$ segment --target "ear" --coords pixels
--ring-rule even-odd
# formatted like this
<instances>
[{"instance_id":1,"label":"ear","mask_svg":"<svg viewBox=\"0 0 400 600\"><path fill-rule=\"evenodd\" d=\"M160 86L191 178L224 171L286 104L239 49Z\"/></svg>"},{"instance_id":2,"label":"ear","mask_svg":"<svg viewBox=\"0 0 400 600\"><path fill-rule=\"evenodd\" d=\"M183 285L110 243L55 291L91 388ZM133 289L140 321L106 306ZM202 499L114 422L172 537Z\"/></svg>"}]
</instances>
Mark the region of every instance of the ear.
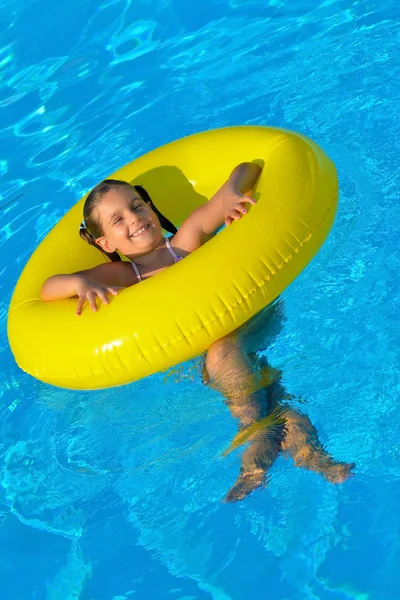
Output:
<instances>
[{"instance_id":1,"label":"ear","mask_svg":"<svg viewBox=\"0 0 400 600\"><path fill-rule=\"evenodd\" d=\"M103 236L96 239L95 242L98 245L107 253L112 253L115 251L115 247L111 245L107 238Z\"/></svg>"}]
</instances>

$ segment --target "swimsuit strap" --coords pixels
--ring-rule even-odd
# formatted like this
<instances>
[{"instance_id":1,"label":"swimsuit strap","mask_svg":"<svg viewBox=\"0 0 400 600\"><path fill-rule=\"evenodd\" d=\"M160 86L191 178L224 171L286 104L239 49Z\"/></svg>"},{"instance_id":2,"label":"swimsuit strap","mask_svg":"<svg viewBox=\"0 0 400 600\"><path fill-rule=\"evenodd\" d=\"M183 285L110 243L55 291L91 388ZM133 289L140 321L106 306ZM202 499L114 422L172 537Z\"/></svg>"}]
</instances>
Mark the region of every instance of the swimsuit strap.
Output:
<instances>
[{"instance_id":1,"label":"swimsuit strap","mask_svg":"<svg viewBox=\"0 0 400 600\"><path fill-rule=\"evenodd\" d=\"M176 253L172 247L168 238L165 238L165 240L166 246L173 258L175 263L181 260L182 258ZM139 269L135 262L131 261L132 268L133 268L138 280L138 282L142 282L142 277L140 273Z\"/></svg>"},{"instance_id":2,"label":"swimsuit strap","mask_svg":"<svg viewBox=\"0 0 400 600\"><path fill-rule=\"evenodd\" d=\"M142 281L142 277L138 268L136 264L132 261L131 262L132 266L134 270L138 280L138 282L140 282Z\"/></svg>"},{"instance_id":3,"label":"swimsuit strap","mask_svg":"<svg viewBox=\"0 0 400 600\"><path fill-rule=\"evenodd\" d=\"M181 260L183 258L177 254L172 247L170 243L169 238L165 238L166 246L173 258L175 263Z\"/></svg>"}]
</instances>

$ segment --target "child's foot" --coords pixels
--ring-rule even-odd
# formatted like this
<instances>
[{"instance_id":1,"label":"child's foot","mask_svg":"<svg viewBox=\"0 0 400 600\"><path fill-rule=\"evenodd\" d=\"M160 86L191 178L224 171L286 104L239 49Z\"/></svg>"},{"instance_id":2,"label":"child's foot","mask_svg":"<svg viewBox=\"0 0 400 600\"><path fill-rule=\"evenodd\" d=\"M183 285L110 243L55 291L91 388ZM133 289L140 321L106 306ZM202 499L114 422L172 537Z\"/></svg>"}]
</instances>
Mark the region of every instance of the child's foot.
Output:
<instances>
[{"instance_id":1,"label":"child's foot","mask_svg":"<svg viewBox=\"0 0 400 600\"><path fill-rule=\"evenodd\" d=\"M342 483L355 475L350 471L355 467L355 463L338 462L334 460L320 447L316 447L305 443L303 446L297 447L295 453L292 454L295 465L302 468L313 471L320 474L329 481L336 484Z\"/></svg>"},{"instance_id":2,"label":"child's foot","mask_svg":"<svg viewBox=\"0 0 400 600\"><path fill-rule=\"evenodd\" d=\"M225 497L225 502L235 502L241 500L263 485L266 473L263 469L255 469L254 471L242 472L239 476L234 485Z\"/></svg>"},{"instance_id":3,"label":"child's foot","mask_svg":"<svg viewBox=\"0 0 400 600\"><path fill-rule=\"evenodd\" d=\"M355 467L355 463L332 462L321 468L321 473L329 482L337 484L342 483L355 475L352 473L352 469Z\"/></svg>"}]
</instances>

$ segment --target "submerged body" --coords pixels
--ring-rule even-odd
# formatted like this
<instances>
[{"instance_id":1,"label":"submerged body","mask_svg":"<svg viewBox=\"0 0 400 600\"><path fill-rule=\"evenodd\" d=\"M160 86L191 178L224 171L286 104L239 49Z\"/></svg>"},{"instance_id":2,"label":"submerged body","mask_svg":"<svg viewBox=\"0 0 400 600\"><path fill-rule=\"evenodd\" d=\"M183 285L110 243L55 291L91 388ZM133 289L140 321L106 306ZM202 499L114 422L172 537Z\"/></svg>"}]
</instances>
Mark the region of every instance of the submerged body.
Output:
<instances>
[{"instance_id":1,"label":"submerged body","mask_svg":"<svg viewBox=\"0 0 400 600\"><path fill-rule=\"evenodd\" d=\"M232 416L239 421L239 432L228 451L246 443L249 445L243 453L241 471L237 480L227 495L226 501L240 500L268 481L268 472L279 455L293 459L295 466L319 473L331 483L342 483L352 476L353 463L337 461L326 451L319 439L317 431L307 416L290 407L290 395L282 384L282 372L273 368L259 352L264 350L281 331L285 317L283 302L278 300L235 333L214 344L208 351L205 362L205 378L206 382L221 391Z\"/></svg>"}]
</instances>

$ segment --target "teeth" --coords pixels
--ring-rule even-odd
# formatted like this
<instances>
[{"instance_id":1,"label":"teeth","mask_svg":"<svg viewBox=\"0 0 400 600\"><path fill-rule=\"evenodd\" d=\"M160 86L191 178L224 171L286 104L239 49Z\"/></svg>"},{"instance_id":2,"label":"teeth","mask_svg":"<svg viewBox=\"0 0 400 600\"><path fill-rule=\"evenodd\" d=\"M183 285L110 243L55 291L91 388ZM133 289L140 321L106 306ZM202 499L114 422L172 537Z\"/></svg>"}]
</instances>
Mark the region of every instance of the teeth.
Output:
<instances>
[{"instance_id":1,"label":"teeth","mask_svg":"<svg viewBox=\"0 0 400 600\"><path fill-rule=\"evenodd\" d=\"M147 226L145 226L139 230L133 234L132 233L132 237L134 237L138 235L146 230Z\"/></svg>"}]
</instances>

